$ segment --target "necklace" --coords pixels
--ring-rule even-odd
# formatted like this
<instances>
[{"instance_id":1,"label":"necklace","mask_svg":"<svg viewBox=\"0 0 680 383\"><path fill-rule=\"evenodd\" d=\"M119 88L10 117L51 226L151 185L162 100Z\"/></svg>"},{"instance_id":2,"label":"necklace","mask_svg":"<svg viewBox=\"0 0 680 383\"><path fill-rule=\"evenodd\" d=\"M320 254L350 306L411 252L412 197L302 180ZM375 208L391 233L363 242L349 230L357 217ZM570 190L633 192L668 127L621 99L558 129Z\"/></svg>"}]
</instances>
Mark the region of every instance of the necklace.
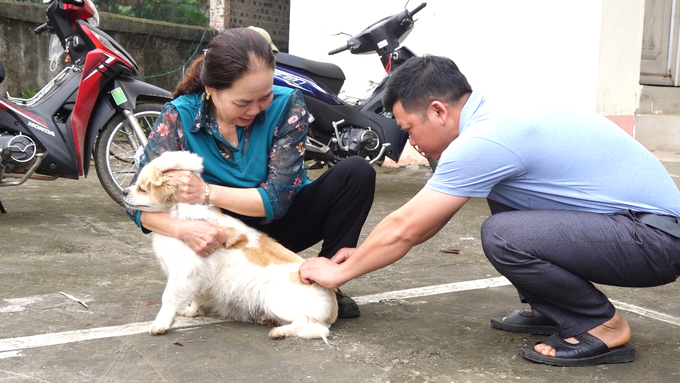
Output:
<instances>
[{"instance_id":1,"label":"necklace","mask_svg":"<svg viewBox=\"0 0 680 383\"><path fill-rule=\"evenodd\" d=\"M213 103L210 106L210 111L218 128L219 135L225 140L233 147L236 148L238 145L238 135L235 126L233 130L223 127L224 125L219 122L219 117L218 117L216 108Z\"/></svg>"},{"instance_id":2,"label":"necklace","mask_svg":"<svg viewBox=\"0 0 680 383\"><path fill-rule=\"evenodd\" d=\"M218 131L221 137L225 139L229 144L235 148L238 146L238 134L235 129L234 129L233 133L228 130L222 127L216 120L216 122L218 126Z\"/></svg>"}]
</instances>

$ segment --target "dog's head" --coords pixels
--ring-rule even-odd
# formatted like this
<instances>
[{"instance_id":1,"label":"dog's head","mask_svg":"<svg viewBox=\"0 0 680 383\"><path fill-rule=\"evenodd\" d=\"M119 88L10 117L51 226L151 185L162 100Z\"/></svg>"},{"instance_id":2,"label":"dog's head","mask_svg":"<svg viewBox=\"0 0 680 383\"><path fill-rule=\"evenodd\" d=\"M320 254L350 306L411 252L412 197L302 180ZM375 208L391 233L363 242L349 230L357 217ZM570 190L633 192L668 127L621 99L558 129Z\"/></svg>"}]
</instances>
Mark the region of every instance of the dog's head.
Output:
<instances>
[{"instance_id":1,"label":"dog's head","mask_svg":"<svg viewBox=\"0 0 680 383\"><path fill-rule=\"evenodd\" d=\"M175 178L166 173L171 170L187 170L199 175L203 171L202 158L193 153L185 151L170 151L164 153L149 163L141 170L137 179L136 183L132 185L124 190L125 200L126 206L132 209L150 212L162 212L169 211L172 206L176 202L176 198L178 183Z\"/></svg>"}]
</instances>

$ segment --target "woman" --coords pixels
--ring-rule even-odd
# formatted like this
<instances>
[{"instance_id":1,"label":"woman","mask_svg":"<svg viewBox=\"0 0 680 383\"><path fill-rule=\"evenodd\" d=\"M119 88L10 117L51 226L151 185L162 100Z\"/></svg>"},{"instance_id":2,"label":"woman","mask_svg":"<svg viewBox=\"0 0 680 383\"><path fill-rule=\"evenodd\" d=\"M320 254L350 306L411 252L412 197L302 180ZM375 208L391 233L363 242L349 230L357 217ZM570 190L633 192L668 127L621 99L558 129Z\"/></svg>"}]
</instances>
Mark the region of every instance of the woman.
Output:
<instances>
[{"instance_id":1,"label":"woman","mask_svg":"<svg viewBox=\"0 0 680 383\"><path fill-rule=\"evenodd\" d=\"M184 171L173 172L181 183L178 200L187 203L208 203L218 206L226 213L237 217L249 225L266 233L294 252L301 251L323 240L319 256L330 258L343 247L356 247L360 232L372 204L375 186L375 171L366 161L358 157L345 159L327 171L313 182L308 177L303 163L308 121L308 115L301 91L272 85L276 59L268 42L256 31L245 27L224 31L213 38L202 56L194 61L173 94L174 100L166 104L155 124L141 160L140 168L167 150L187 150L199 154L204 160L205 170L201 178ZM204 221L182 221L173 219L166 213L128 211L135 222L146 232L152 231L184 240L198 255L207 257L226 241L225 235ZM359 308L351 298L336 290L341 318L359 316Z\"/></svg>"}]
</instances>

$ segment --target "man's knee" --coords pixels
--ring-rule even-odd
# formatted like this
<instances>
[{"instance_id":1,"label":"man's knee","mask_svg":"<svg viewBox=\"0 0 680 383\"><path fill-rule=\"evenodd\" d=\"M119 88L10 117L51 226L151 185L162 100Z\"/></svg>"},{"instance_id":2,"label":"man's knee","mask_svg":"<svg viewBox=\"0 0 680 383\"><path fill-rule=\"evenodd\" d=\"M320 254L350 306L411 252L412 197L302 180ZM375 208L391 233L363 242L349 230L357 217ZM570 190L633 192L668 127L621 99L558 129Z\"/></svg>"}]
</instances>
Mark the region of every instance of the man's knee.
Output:
<instances>
[{"instance_id":1,"label":"man's knee","mask_svg":"<svg viewBox=\"0 0 680 383\"><path fill-rule=\"evenodd\" d=\"M488 259L494 264L502 258L508 253L508 241L512 236L512 232L515 226L510 218L508 213L498 213L491 216L485 220L481 227L481 239L483 250Z\"/></svg>"}]
</instances>

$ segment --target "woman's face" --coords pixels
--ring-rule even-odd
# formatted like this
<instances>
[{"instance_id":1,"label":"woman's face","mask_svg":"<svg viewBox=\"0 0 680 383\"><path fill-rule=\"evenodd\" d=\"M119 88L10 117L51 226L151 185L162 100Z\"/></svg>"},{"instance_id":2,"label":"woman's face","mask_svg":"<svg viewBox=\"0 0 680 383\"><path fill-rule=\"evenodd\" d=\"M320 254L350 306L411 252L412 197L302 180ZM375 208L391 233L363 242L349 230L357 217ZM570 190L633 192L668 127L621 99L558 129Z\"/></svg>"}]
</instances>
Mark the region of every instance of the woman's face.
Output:
<instances>
[{"instance_id":1,"label":"woman's face","mask_svg":"<svg viewBox=\"0 0 680 383\"><path fill-rule=\"evenodd\" d=\"M206 87L206 91L210 94L210 98L215 106L214 114L218 119L218 123L231 125L246 126L250 125L254 118L263 110L267 109L271 103L273 98L273 70L265 65L257 65L256 69L252 71L235 81L229 89L217 90Z\"/></svg>"}]
</instances>

